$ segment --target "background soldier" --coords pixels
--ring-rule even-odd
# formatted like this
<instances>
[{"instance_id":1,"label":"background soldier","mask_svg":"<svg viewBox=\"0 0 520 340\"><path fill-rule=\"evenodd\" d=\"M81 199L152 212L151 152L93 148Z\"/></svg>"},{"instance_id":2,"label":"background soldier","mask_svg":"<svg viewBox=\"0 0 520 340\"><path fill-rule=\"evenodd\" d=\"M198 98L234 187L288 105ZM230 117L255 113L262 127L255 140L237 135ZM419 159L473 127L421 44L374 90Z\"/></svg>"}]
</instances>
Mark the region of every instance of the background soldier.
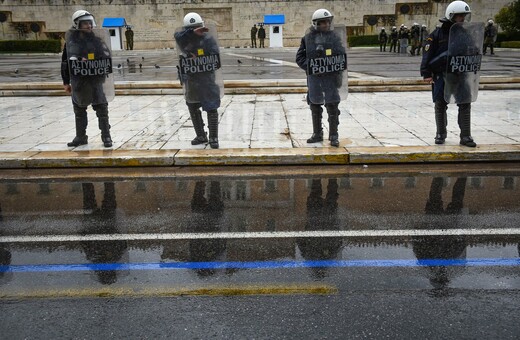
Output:
<instances>
[{"instance_id":1,"label":"background soldier","mask_svg":"<svg viewBox=\"0 0 520 340\"><path fill-rule=\"evenodd\" d=\"M266 32L264 27L263 24L260 24L260 28L258 30L258 35L260 48L265 48L264 43L264 41L266 37Z\"/></svg>"},{"instance_id":2,"label":"background soldier","mask_svg":"<svg viewBox=\"0 0 520 340\"><path fill-rule=\"evenodd\" d=\"M428 38L421 64L421 74L426 82L433 83L432 92L435 105L435 117L437 130L435 138L435 144L444 144L447 134L447 103L444 97L444 92L447 64L447 55L450 29L454 23L459 23L464 22L466 16L471 13L470 7L463 1L454 1L448 5L444 18L440 19L442 25L440 28L436 28ZM477 147L471 136L470 123L471 103L465 104L458 104L458 123L461 130L460 139L460 144L469 147Z\"/></svg>"},{"instance_id":3,"label":"background soldier","mask_svg":"<svg viewBox=\"0 0 520 340\"><path fill-rule=\"evenodd\" d=\"M490 47L491 55L494 55L494 44L496 40L497 36L497 29L494 25L494 21L492 20L488 20L488 24L486 25L485 30L484 37L485 37L483 54L485 55L487 53L487 49L488 45Z\"/></svg>"},{"instance_id":4,"label":"background soldier","mask_svg":"<svg viewBox=\"0 0 520 340\"><path fill-rule=\"evenodd\" d=\"M209 132L209 141L210 147L215 149L219 147L218 140L218 109L221 103L220 98L221 91L219 86L216 82L216 77L215 70L195 73L183 74L179 75L184 88L186 101L196 134L196 136L191 142L192 145L207 143L208 139L206 134L200 108L207 112ZM219 47L215 38L207 32L209 32L200 15L192 12L187 14L184 18L184 25L182 31L174 33L175 39L180 51L180 58L188 59L203 55L206 56L219 56Z\"/></svg>"},{"instance_id":5,"label":"background soldier","mask_svg":"<svg viewBox=\"0 0 520 340\"><path fill-rule=\"evenodd\" d=\"M252 48L256 48L257 46L256 42L256 38L258 30L256 26L256 24L255 23L251 29L251 46Z\"/></svg>"},{"instance_id":6,"label":"background soldier","mask_svg":"<svg viewBox=\"0 0 520 340\"><path fill-rule=\"evenodd\" d=\"M323 141L322 119L323 103L327 109L329 126L329 134L330 146L339 147L338 132L339 118L340 112L338 108L341 98L338 90L342 87L343 77L342 71L309 75L308 65L310 60L322 58L333 55L346 55L346 51L341 39L332 29L332 24L333 16L327 9L320 9L315 11L312 17L312 25L306 35L302 38L301 43L296 56L296 61L300 68L304 69L307 73L307 84L308 88L307 99L311 109L313 125L313 135L307 141L307 143L314 143Z\"/></svg>"},{"instance_id":7,"label":"background soldier","mask_svg":"<svg viewBox=\"0 0 520 340\"><path fill-rule=\"evenodd\" d=\"M72 99L75 116L76 135L74 139L66 145L70 147L76 147L81 145L88 144L88 137L86 131L88 120L85 102L92 103L92 107L97 115L101 132L101 139L105 147L111 147L112 145L108 113L108 104L106 96L104 92L103 85L107 78L105 75L82 77L78 76L72 76L72 87L71 84L71 76L68 63L71 56L76 60L88 60L92 54L96 57L110 58L111 54L110 49L103 40L94 34L92 30L95 25L94 17L87 10L78 10L72 16L72 33L70 36L69 46L65 44L62 56L61 73L65 92L72 94ZM82 102L77 101L81 96Z\"/></svg>"},{"instance_id":8,"label":"background soldier","mask_svg":"<svg viewBox=\"0 0 520 340\"><path fill-rule=\"evenodd\" d=\"M380 29L382 30L381 31L379 35L380 51L381 52L386 52L386 46L388 39L388 35L386 32L384 27Z\"/></svg>"},{"instance_id":9,"label":"background soldier","mask_svg":"<svg viewBox=\"0 0 520 340\"><path fill-rule=\"evenodd\" d=\"M134 33L130 26L127 26L127 31L126 29L125 34L127 45L127 50L133 50L134 38Z\"/></svg>"},{"instance_id":10,"label":"background soldier","mask_svg":"<svg viewBox=\"0 0 520 340\"><path fill-rule=\"evenodd\" d=\"M389 52L398 52L397 48L398 42L398 35L397 28L394 26L393 26L391 31L390 38L390 48Z\"/></svg>"}]
</instances>

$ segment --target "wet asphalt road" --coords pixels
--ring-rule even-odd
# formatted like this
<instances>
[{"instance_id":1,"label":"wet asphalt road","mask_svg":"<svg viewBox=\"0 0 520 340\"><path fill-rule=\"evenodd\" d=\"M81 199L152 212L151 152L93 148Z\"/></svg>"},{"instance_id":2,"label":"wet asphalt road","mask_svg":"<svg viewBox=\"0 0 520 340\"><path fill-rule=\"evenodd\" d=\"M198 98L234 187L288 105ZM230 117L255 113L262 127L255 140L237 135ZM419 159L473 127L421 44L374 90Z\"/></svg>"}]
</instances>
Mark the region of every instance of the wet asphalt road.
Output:
<instances>
[{"instance_id":1,"label":"wet asphalt road","mask_svg":"<svg viewBox=\"0 0 520 340\"><path fill-rule=\"evenodd\" d=\"M281 49L221 49L224 80L263 79L305 79L305 73L295 65L296 48L285 48ZM176 70L177 58L174 50L147 50L143 51L120 51L114 53L114 81L147 81L158 80L162 81L178 79ZM352 48L348 50L349 77L353 79L364 77L382 77L386 78L421 77L419 72L421 57L384 52L379 52L378 48ZM61 81L60 72L61 54L43 56L31 55L0 55L0 82L38 82ZM496 56L485 56L482 61L481 76L501 76L516 77L520 76L520 50L497 50Z\"/></svg>"},{"instance_id":2,"label":"wet asphalt road","mask_svg":"<svg viewBox=\"0 0 520 340\"><path fill-rule=\"evenodd\" d=\"M0 186L0 310L0 328L6 338L193 338L431 338L516 338L520 332L518 309L520 301L520 207L519 203L520 165L512 163L418 167L314 167L268 168L184 169L98 170L96 174L86 171L3 171Z\"/></svg>"}]
</instances>

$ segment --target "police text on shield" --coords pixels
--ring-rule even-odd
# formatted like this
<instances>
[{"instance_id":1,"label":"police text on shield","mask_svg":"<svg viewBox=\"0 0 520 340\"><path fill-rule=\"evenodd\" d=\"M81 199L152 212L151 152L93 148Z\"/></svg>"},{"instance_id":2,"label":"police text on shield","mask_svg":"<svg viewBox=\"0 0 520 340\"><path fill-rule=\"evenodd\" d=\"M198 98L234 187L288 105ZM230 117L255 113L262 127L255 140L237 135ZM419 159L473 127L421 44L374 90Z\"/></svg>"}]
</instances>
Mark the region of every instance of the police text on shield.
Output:
<instances>
[{"instance_id":1,"label":"police text on shield","mask_svg":"<svg viewBox=\"0 0 520 340\"><path fill-rule=\"evenodd\" d=\"M336 55L309 59L308 64L308 72L310 75L315 74L320 74L336 72L340 72L346 70L346 54L342 54L340 55Z\"/></svg>"},{"instance_id":2,"label":"police text on shield","mask_svg":"<svg viewBox=\"0 0 520 340\"><path fill-rule=\"evenodd\" d=\"M180 58L180 68L181 74L190 74L206 72L214 71L220 68L220 58L218 54L214 55L200 56L192 58Z\"/></svg>"},{"instance_id":3,"label":"police text on shield","mask_svg":"<svg viewBox=\"0 0 520 340\"><path fill-rule=\"evenodd\" d=\"M71 72L73 76L103 76L112 73L112 61L109 57L108 59L90 60L70 60L70 66Z\"/></svg>"},{"instance_id":4,"label":"police text on shield","mask_svg":"<svg viewBox=\"0 0 520 340\"><path fill-rule=\"evenodd\" d=\"M457 73L476 72L480 71L481 65L482 55L471 55L467 56L449 56L448 71L450 73Z\"/></svg>"}]
</instances>

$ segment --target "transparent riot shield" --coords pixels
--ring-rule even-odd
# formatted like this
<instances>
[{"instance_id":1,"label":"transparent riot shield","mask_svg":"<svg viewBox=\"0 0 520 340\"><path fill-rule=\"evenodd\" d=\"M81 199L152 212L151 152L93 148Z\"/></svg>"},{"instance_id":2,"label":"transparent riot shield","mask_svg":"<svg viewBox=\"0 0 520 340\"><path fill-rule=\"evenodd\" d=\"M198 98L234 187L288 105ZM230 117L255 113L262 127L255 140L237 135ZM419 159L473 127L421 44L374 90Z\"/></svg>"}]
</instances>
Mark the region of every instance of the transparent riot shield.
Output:
<instances>
[{"instance_id":1,"label":"transparent riot shield","mask_svg":"<svg viewBox=\"0 0 520 340\"><path fill-rule=\"evenodd\" d=\"M184 96L187 103L201 103L205 111L205 107L216 108L220 105L220 100L224 94L224 86L221 69L221 61L217 33L214 26L207 26L207 31L200 34L195 33L193 29L178 28L174 34L179 57L178 72L179 79L183 87Z\"/></svg>"},{"instance_id":2,"label":"transparent riot shield","mask_svg":"<svg viewBox=\"0 0 520 340\"><path fill-rule=\"evenodd\" d=\"M94 29L90 31L70 29L66 34L66 47L71 83L73 101L80 106L84 106L108 103L113 100L115 94L112 67L112 58L109 31L102 29Z\"/></svg>"},{"instance_id":3,"label":"transparent riot shield","mask_svg":"<svg viewBox=\"0 0 520 340\"><path fill-rule=\"evenodd\" d=\"M448 50L447 68L445 81L444 94L445 101L449 103L466 104L476 101L478 93L484 34L484 23L457 23L452 26L450 30Z\"/></svg>"},{"instance_id":4,"label":"transparent riot shield","mask_svg":"<svg viewBox=\"0 0 520 340\"><path fill-rule=\"evenodd\" d=\"M347 60L346 47L346 28L342 25L335 25L333 30L322 32L312 27L308 29L304 38L306 46L307 62L307 74L308 100L313 104L337 103L347 98L348 92Z\"/></svg>"}]
</instances>

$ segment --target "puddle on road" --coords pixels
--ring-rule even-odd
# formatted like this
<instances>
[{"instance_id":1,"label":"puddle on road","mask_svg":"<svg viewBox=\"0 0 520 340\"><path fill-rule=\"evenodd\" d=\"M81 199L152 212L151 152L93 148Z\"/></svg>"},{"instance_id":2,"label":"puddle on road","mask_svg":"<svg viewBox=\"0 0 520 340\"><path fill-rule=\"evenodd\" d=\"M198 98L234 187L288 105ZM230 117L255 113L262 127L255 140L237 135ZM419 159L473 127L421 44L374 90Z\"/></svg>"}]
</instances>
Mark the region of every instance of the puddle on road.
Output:
<instances>
[{"instance_id":1,"label":"puddle on road","mask_svg":"<svg viewBox=\"0 0 520 340\"><path fill-rule=\"evenodd\" d=\"M382 175L353 175L338 177L253 178L244 180L229 178L194 179L168 178L153 179L133 178L102 182L46 181L5 181L0 184L0 236L0 285L7 284L15 295L18 286L36 290L43 283L65 287L56 278L66 276L66 281L105 285L149 282L155 287L176 286L198 290L222 280L235 284L267 282L283 285L303 281L308 283L324 281L342 288L347 283L360 289L375 289L383 286L438 287L450 286L481 287L518 286L515 270L519 264L520 238L516 229L520 225L519 176L514 173L475 176ZM384 282L373 279L376 274L385 277Z\"/></svg>"}]
</instances>

